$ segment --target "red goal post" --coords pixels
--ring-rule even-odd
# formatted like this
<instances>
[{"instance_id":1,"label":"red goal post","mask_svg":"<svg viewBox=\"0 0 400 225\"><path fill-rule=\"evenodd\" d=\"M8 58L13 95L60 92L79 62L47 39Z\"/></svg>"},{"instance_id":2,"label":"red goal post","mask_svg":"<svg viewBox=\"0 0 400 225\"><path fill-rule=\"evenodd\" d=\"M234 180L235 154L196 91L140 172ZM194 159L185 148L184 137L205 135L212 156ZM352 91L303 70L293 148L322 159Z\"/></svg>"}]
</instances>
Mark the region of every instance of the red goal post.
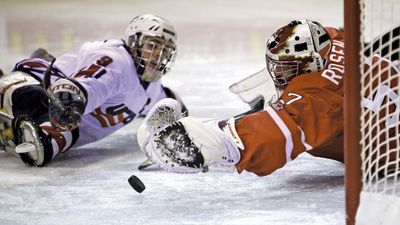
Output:
<instances>
[{"instance_id":1,"label":"red goal post","mask_svg":"<svg viewBox=\"0 0 400 225\"><path fill-rule=\"evenodd\" d=\"M361 134L360 131L360 107L361 97L360 93L361 86L360 82L361 78L360 63L361 42L360 41L360 21L361 17L360 4L360 0L345 0L344 5L344 19L345 41L345 74L351 74L351 76L344 76L344 122L345 166L345 182L346 220L347 225L351 225L355 224L355 217L359 201L359 195L361 188L361 147L359 142Z\"/></svg>"},{"instance_id":2,"label":"red goal post","mask_svg":"<svg viewBox=\"0 0 400 225\"><path fill-rule=\"evenodd\" d=\"M344 105L344 115L345 159L346 171L345 178L346 200L346 221L348 225L373 225L378 224L385 225L400 224L400 87L400 69L399 65L400 51L400 0L344 0L345 56L345 67L344 88L345 92Z\"/></svg>"}]
</instances>

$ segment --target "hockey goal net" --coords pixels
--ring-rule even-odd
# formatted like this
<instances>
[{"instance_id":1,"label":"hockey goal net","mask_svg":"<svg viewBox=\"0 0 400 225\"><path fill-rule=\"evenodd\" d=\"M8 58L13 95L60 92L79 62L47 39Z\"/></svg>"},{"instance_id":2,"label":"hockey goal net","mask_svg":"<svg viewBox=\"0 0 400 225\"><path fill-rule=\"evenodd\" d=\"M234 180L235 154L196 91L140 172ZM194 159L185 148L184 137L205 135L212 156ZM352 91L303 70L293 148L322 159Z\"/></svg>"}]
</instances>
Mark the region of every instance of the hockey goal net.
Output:
<instances>
[{"instance_id":1,"label":"hockey goal net","mask_svg":"<svg viewBox=\"0 0 400 225\"><path fill-rule=\"evenodd\" d=\"M353 73L359 73L358 84L349 84L348 88L356 87L356 91L346 89L345 95L350 94L357 95L359 108L354 111L348 104L354 103L345 103L345 123L352 123L361 122L357 127L360 134L358 146L351 147L346 140L346 194L347 206L348 224L365 225L389 225L400 224L400 153L400 122L399 118L400 108L400 71L399 67L400 43L400 0L347 0L345 6L345 20L352 18L354 20L345 22L345 34L355 36L356 40L346 39L346 49L350 45L357 45L354 53L347 51L346 57L351 58L346 63L346 69L355 63L359 68L350 69L351 73L345 72L349 76L353 76ZM345 133L347 140L355 137L347 133L353 131L346 128ZM350 34L346 31L353 26L357 26ZM355 120L351 119L355 111L358 115ZM352 3L356 10L347 9ZM359 153L353 154L356 148L360 149ZM361 168L360 174L350 170L358 170ZM349 13L356 13L356 17L352 17ZM351 53L356 59L352 60ZM360 183L356 184L358 178Z\"/></svg>"}]
</instances>

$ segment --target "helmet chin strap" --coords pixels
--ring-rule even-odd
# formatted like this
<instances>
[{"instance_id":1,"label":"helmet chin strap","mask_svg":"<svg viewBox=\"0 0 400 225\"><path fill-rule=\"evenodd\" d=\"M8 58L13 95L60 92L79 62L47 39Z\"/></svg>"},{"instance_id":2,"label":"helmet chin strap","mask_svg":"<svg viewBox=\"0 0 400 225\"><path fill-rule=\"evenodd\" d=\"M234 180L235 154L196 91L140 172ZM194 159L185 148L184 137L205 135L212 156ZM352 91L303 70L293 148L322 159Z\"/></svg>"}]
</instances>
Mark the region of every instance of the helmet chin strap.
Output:
<instances>
[{"instance_id":1,"label":"helmet chin strap","mask_svg":"<svg viewBox=\"0 0 400 225\"><path fill-rule=\"evenodd\" d=\"M175 47L173 45L172 47L168 46L168 43L160 43L160 37L149 37L155 39L145 39L143 35L137 35L133 38L129 47L129 41L127 46L130 50L130 54L134 61L138 75L142 81L150 82L159 80L166 72L169 68L168 63L172 61L171 59L173 56ZM168 56L165 60L162 55L166 53L162 51L167 51ZM155 55L159 51L159 55ZM157 63L154 62L157 60ZM164 62L164 60L168 62Z\"/></svg>"},{"instance_id":2,"label":"helmet chin strap","mask_svg":"<svg viewBox=\"0 0 400 225\"><path fill-rule=\"evenodd\" d=\"M140 65L135 66L137 67L137 73L139 76L143 76L145 72L145 68L143 65L142 67L144 60L140 60L142 61L138 64Z\"/></svg>"},{"instance_id":3,"label":"helmet chin strap","mask_svg":"<svg viewBox=\"0 0 400 225\"><path fill-rule=\"evenodd\" d=\"M159 71L160 69L161 73L165 73L166 66L164 66L163 64L161 65Z\"/></svg>"}]
</instances>

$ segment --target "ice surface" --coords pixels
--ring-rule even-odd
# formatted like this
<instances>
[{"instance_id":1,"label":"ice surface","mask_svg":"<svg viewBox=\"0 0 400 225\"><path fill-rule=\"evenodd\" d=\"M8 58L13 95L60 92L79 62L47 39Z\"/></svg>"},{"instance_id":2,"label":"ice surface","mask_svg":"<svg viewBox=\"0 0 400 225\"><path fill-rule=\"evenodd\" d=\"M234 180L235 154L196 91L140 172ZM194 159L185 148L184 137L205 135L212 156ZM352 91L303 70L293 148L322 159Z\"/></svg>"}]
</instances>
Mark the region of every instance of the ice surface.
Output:
<instances>
[{"instance_id":1,"label":"ice surface","mask_svg":"<svg viewBox=\"0 0 400 225\"><path fill-rule=\"evenodd\" d=\"M224 225L255 225L260 224L283 225L334 225L345 224L343 177L343 165L333 161L315 158L305 154L269 176L261 177L248 173L239 174L220 168L212 169L207 173L193 174L173 174L162 171L139 172L136 167L145 159L136 142L136 131L142 119L138 119L113 135L97 143L71 150L44 168L29 168L12 156L0 151L0 225L38 224L42 225L59 224L109 224L172 225L185 224ZM164 82L181 96L193 116L200 117L228 117L247 110L248 106L228 90L229 85L264 68L264 51L266 35L270 35L275 29L295 19L307 18L317 20L328 26L342 26L342 1L332 0L273 1L267 0L170 0L166 1L132 0L117 1L71 0L54 0L20 1L1 0L0 5L0 68L8 72L15 62L28 56L36 47L44 47L56 56L85 41L110 38L120 38L127 23L133 16L144 13L154 13L169 19L175 26L178 33L178 56L174 66ZM147 188L142 194L135 193L126 180L133 174L137 175L145 184Z\"/></svg>"}]
</instances>

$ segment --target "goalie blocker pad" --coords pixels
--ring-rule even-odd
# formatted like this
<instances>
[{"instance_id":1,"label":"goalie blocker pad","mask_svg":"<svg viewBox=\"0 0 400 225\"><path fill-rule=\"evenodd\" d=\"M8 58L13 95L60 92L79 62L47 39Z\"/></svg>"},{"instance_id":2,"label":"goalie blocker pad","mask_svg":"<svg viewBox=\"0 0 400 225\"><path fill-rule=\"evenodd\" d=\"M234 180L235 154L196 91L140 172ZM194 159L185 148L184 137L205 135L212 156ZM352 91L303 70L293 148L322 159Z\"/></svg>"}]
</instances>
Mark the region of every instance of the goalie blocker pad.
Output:
<instances>
[{"instance_id":1,"label":"goalie blocker pad","mask_svg":"<svg viewBox=\"0 0 400 225\"><path fill-rule=\"evenodd\" d=\"M272 80L266 67L261 70L233 84L229 88L230 91L238 95L242 101L250 105L251 109L258 108L262 109L264 105L264 102L268 102L271 99L277 98L279 96ZM261 107L258 105L261 104Z\"/></svg>"}]
</instances>

